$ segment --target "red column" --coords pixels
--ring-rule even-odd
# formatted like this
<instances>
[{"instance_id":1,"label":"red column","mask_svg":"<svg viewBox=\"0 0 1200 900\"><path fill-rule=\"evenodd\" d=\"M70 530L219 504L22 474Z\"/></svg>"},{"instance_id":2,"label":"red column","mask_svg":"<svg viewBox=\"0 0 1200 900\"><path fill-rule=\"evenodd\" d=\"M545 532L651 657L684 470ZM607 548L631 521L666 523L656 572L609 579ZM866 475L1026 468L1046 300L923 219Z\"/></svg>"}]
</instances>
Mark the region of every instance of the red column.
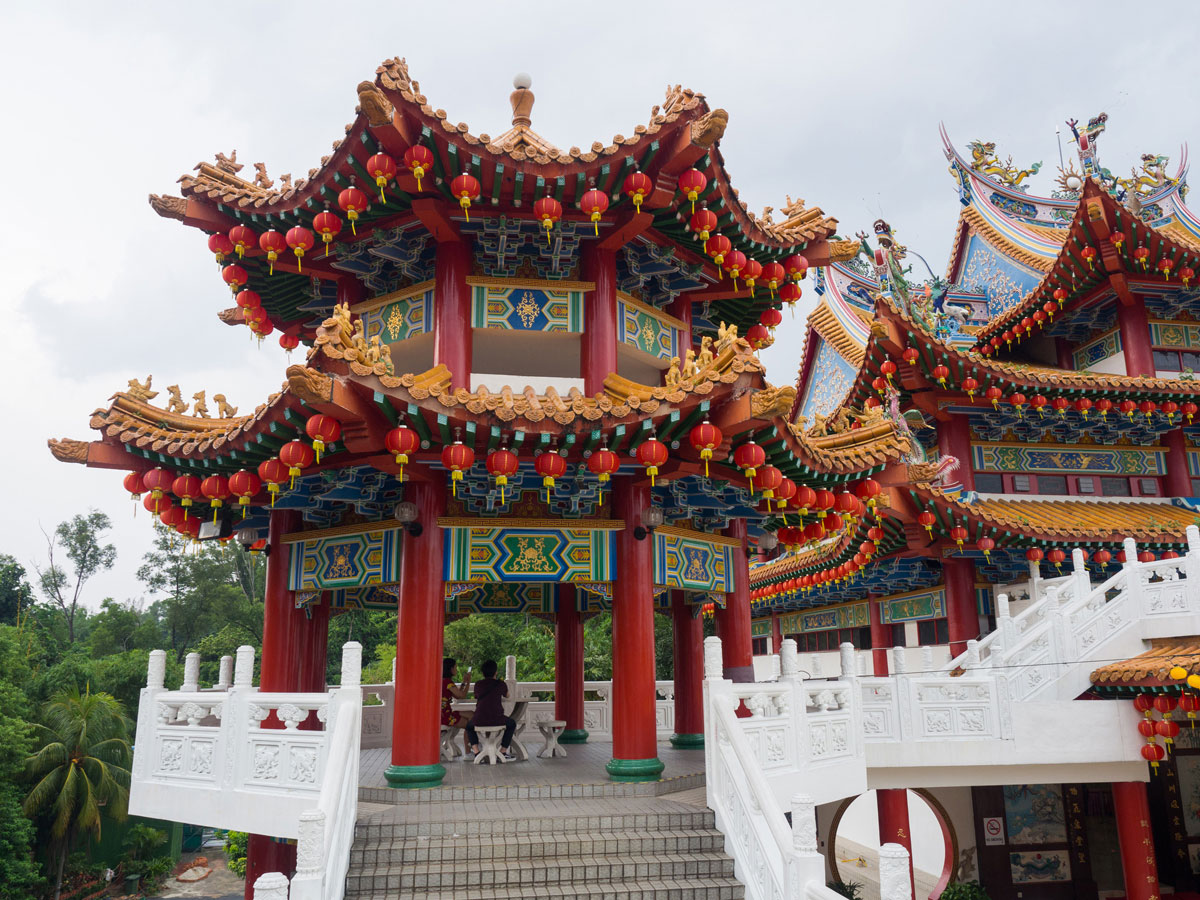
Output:
<instances>
[{"instance_id":1,"label":"red column","mask_svg":"<svg viewBox=\"0 0 1200 900\"><path fill-rule=\"evenodd\" d=\"M681 294L666 307L666 312L683 322L685 326L682 331L678 353L682 360L687 349L693 347L692 324L692 318L693 310L692 301L686 293Z\"/></svg>"},{"instance_id":2,"label":"red column","mask_svg":"<svg viewBox=\"0 0 1200 900\"><path fill-rule=\"evenodd\" d=\"M1075 369L1072 343L1066 339L1061 337L1054 338L1056 354L1058 368L1065 370L1072 371Z\"/></svg>"},{"instance_id":3,"label":"red column","mask_svg":"<svg viewBox=\"0 0 1200 900\"><path fill-rule=\"evenodd\" d=\"M414 502L418 509L417 521L422 527L421 535L406 534L401 571L397 632L396 685L403 686L405 711L394 716L392 762L385 775L390 786L404 788L438 786L446 771L439 763L441 672L445 604L442 575L443 555L443 534L436 521L444 513L448 488L442 483L409 482L405 498Z\"/></svg>"},{"instance_id":4,"label":"red column","mask_svg":"<svg viewBox=\"0 0 1200 900\"><path fill-rule=\"evenodd\" d=\"M326 591L317 601L312 603L304 610L298 611L307 618L301 625L298 652L297 690L301 692L321 693L326 690L329 618L330 614L329 595ZM315 711L298 727L303 730L323 730L323 725L318 721Z\"/></svg>"},{"instance_id":5,"label":"red column","mask_svg":"<svg viewBox=\"0 0 1200 900\"><path fill-rule=\"evenodd\" d=\"M678 748L703 747L703 621L699 615L693 615L694 607L688 603L684 591L674 589L671 594L673 628L674 674L675 732L671 738L672 745Z\"/></svg>"},{"instance_id":6,"label":"red column","mask_svg":"<svg viewBox=\"0 0 1200 900\"><path fill-rule=\"evenodd\" d=\"M740 549L735 551L734 579L734 591L727 594L725 609L716 608L714 615L718 635L722 642L724 677L736 682L750 682L754 681L751 627L751 609L749 585L749 570L745 562L745 548L747 544L747 525L744 519L732 519L725 531L726 535L739 541Z\"/></svg>"},{"instance_id":7,"label":"red column","mask_svg":"<svg viewBox=\"0 0 1200 900\"><path fill-rule=\"evenodd\" d=\"M1139 295L1134 298L1134 302L1128 305L1122 302L1117 303L1118 321L1125 359L1126 373L1131 376L1145 376L1154 377L1156 373L1150 339L1147 313L1143 297Z\"/></svg>"},{"instance_id":8,"label":"red column","mask_svg":"<svg viewBox=\"0 0 1200 900\"><path fill-rule=\"evenodd\" d=\"M1166 449L1166 473L1163 486L1165 495L1173 497L1193 497L1192 482L1188 465L1187 446L1182 426L1166 433L1163 442Z\"/></svg>"},{"instance_id":9,"label":"red column","mask_svg":"<svg viewBox=\"0 0 1200 900\"><path fill-rule=\"evenodd\" d=\"M874 676L885 676L889 674L888 651L892 644L890 627L882 623L881 604L877 598L868 594L869 621L872 651L873 672Z\"/></svg>"},{"instance_id":10,"label":"red column","mask_svg":"<svg viewBox=\"0 0 1200 900\"><path fill-rule=\"evenodd\" d=\"M1145 782L1122 782L1112 784L1116 820L1127 900L1151 900L1160 896L1155 850Z\"/></svg>"},{"instance_id":11,"label":"red column","mask_svg":"<svg viewBox=\"0 0 1200 900\"><path fill-rule=\"evenodd\" d=\"M434 363L446 365L452 376L452 389L463 388L469 390L472 359L471 291L465 280L470 273L471 257L470 243L466 241L448 241L439 243L436 250L434 315L435 325Z\"/></svg>"},{"instance_id":12,"label":"red column","mask_svg":"<svg viewBox=\"0 0 1200 900\"><path fill-rule=\"evenodd\" d=\"M283 535L299 530L301 523L300 511L275 509L270 513L264 606L262 650L260 666L260 690L266 692L301 691L297 661L300 657L305 621L304 612L295 609L292 592L288 588L289 549L282 542ZM251 834L248 839L247 858L246 899L252 900L254 879L267 872L280 872L290 877L295 868L295 847L266 835ZM281 727L273 714L263 727Z\"/></svg>"},{"instance_id":13,"label":"red column","mask_svg":"<svg viewBox=\"0 0 1200 900\"><path fill-rule=\"evenodd\" d=\"M581 353L581 376L584 381L584 391L588 396L602 392L604 377L617 371L617 311L616 288L616 251L600 249L595 241L585 241L582 250L582 273L584 280L593 282L596 288L585 295L584 318Z\"/></svg>"},{"instance_id":14,"label":"red column","mask_svg":"<svg viewBox=\"0 0 1200 900\"><path fill-rule=\"evenodd\" d=\"M780 621L777 613L771 612L771 645L773 654L780 654L782 643L783 638L781 630Z\"/></svg>"},{"instance_id":15,"label":"red column","mask_svg":"<svg viewBox=\"0 0 1200 900\"><path fill-rule=\"evenodd\" d=\"M966 640L977 639L979 632L979 623L975 592L975 567L971 559L947 558L942 561L946 592L946 602L951 655L956 656L966 651Z\"/></svg>"},{"instance_id":16,"label":"red column","mask_svg":"<svg viewBox=\"0 0 1200 900\"><path fill-rule=\"evenodd\" d=\"M960 465L954 476L962 483L964 490L974 490L969 424L968 417L964 415L951 415L948 421L937 423L939 453L943 456L953 456L957 458Z\"/></svg>"},{"instance_id":17,"label":"red column","mask_svg":"<svg viewBox=\"0 0 1200 900\"><path fill-rule=\"evenodd\" d=\"M584 723L584 640L583 621L579 611L576 587L571 584L559 584L558 589L558 602L555 626L555 718L566 722L565 729L559 739L560 743L585 743L588 736Z\"/></svg>"},{"instance_id":18,"label":"red column","mask_svg":"<svg viewBox=\"0 0 1200 900\"><path fill-rule=\"evenodd\" d=\"M614 781L635 781L658 780L664 766L657 756L654 625L654 603L652 591L652 543L650 539L637 540L634 534L642 512L651 502L649 484L636 484L629 475L613 478L613 497L614 517L625 522L626 529L616 532L616 580L613 586L612 631L612 713L613 757L605 767Z\"/></svg>"},{"instance_id":19,"label":"red column","mask_svg":"<svg viewBox=\"0 0 1200 900\"><path fill-rule=\"evenodd\" d=\"M915 898L915 883L912 870L912 849L907 790L903 789L878 789L877 794L877 801L880 839L880 843L896 843L901 845L909 852L909 867L910 881L913 885L912 894Z\"/></svg>"}]
</instances>

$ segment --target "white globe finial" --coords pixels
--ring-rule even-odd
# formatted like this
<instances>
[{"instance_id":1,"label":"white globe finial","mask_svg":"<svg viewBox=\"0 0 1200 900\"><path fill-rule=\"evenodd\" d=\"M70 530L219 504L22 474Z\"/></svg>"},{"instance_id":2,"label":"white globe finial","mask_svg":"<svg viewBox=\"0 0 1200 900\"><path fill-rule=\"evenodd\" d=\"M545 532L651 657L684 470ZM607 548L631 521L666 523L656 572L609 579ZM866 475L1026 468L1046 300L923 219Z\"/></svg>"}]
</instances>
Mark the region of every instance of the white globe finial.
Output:
<instances>
[{"instance_id":1,"label":"white globe finial","mask_svg":"<svg viewBox=\"0 0 1200 900\"><path fill-rule=\"evenodd\" d=\"M530 88L532 83L531 77L528 73L520 72L513 77L513 87L519 90Z\"/></svg>"}]
</instances>

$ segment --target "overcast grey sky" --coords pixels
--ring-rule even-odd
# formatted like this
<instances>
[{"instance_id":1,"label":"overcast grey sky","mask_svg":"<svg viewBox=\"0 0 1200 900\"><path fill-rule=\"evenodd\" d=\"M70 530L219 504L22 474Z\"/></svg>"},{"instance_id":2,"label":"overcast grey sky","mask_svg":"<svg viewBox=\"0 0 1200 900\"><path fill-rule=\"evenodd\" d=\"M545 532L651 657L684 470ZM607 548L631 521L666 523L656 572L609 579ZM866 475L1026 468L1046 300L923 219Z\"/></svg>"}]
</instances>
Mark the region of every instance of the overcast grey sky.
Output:
<instances>
[{"instance_id":1,"label":"overcast grey sky","mask_svg":"<svg viewBox=\"0 0 1200 900\"><path fill-rule=\"evenodd\" d=\"M155 376L155 386L222 392L245 411L279 387L287 360L272 339L259 349L214 317L229 299L199 233L153 214L147 193L176 193L176 177L218 150L300 176L317 163L353 116L357 86L386 57L405 56L431 103L478 133L498 134L508 126L511 76L525 70L533 76L533 127L559 146L586 146L644 123L669 82L692 87L731 115L721 147L741 196L756 210L799 195L839 219L844 234L867 228L881 215L938 270L944 265L958 206L936 132L943 120L956 144L987 138L1020 163L1045 162L1032 190L1048 193L1057 162L1054 130L1068 117L1111 116L1098 150L1105 166L1123 173L1147 150L1178 157L1180 143L1200 137L1200 116L1190 97L1200 78L1195 4L1092 2L627 3L465 2L454 4L297 2L287 3L8 3L1 12L0 96L5 278L0 288L7 366L0 406L5 483L0 548L28 564L45 556L40 530L92 505L112 514L120 559L114 572L95 580L86 601L140 596L134 573L152 538L147 514L134 518L118 474L56 463L45 448L47 436L90 439L89 414L132 377ZM798 361L804 316L796 315L767 356L773 382L792 381Z\"/></svg>"}]
</instances>

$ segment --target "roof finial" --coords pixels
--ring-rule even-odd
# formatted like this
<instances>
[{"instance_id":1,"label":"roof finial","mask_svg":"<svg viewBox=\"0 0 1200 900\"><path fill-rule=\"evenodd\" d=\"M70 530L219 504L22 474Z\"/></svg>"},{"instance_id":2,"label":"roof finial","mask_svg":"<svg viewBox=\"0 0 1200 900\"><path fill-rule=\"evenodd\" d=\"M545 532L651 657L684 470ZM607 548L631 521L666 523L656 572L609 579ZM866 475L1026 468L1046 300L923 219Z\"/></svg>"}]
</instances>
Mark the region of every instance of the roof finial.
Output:
<instances>
[{"instance_id":1,"label":"roof finial","mask_svg":"<svg viewBox=\"0 0 1200 900\"><path fill-rule=\"evenodd\" d=\"M532 80L529 74L522 72L515 74L513 80L514 90L510 97L513 113L512 125L529 127L531 123L530 115L535 99L534 94L530 89Z\"/></svg>"}]
</instances>

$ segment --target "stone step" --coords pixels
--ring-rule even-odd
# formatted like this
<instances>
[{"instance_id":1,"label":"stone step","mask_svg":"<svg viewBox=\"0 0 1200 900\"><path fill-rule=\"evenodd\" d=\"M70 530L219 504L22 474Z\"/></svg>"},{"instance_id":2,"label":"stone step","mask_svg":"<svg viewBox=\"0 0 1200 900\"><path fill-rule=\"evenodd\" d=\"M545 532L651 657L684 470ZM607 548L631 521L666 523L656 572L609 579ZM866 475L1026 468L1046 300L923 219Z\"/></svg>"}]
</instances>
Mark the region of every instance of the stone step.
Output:
<instances>
[{"instance_id":1,"label":"stone step","mask_svg":"<svg viewBox=\"0 0 1200 900\"><path fill-rule=\"evenodd\" d=\"M655 882L676 879L700 879L733 877L733 861L720 852L694 852L685 854L665 854L522 860L518 866L505 859L478 860L468 864L437 862L404 865L396 864L352 870L346 879L346 896L351 897L366 893L399 893L422 890L432 892L454 889L456 893L474 888L498 890L518 887L610 882L618 885L636 881Z\"/></svg>"},{"instance_id":2,"label":"stone step","mask_svg":"<svg viewBox=\"0 0 1200 900\"><path fill-rule=\"evenodd\" d=\"M442 786L435 788L401 790L384 787L359 787L360 802L401 805L416 803L440 803L494 801L566 799L590 799L628 797L657 797L688 790L704 785L704 773L693 773L663 779L653 782L632 783L570 784L549 785L513 784L470 786Z\"/></svg>"},{"instance_id":3,"label":"stone step","mask_svg":"<svg viewBox=\"0 0 1200 900\"><path fill-rule=\"evenodd\" d=\"M363 866L433 862L461 864L475 864L482 860L501 859L506 861L547 858L703 852L723 850L724 837L714 829L695 829L636 832L605 832L590 834L580 833L504 836L489 840L467 840L447 836L409 838L370 844L361 841L352 851L350 865L353 870Z\"/></svg>"},{"instance_id":4,"label":"stone step","mask_svg":"<svg viewBox=\"0 0 1200 900\"><path fill-rule=\"evenodd\" d=\"M498 900L502 897L512 900L545 900L549 898L611 898L615 900L743 900L744 886L733 877L710 877L628 881L620 884L602 883L538 884L509 888L500 893L491 887L430 891L422 889L395 892L380 890L355 895L356 900L390 900L419 897L425 900Z\"/></svg>"}]
</instances>

